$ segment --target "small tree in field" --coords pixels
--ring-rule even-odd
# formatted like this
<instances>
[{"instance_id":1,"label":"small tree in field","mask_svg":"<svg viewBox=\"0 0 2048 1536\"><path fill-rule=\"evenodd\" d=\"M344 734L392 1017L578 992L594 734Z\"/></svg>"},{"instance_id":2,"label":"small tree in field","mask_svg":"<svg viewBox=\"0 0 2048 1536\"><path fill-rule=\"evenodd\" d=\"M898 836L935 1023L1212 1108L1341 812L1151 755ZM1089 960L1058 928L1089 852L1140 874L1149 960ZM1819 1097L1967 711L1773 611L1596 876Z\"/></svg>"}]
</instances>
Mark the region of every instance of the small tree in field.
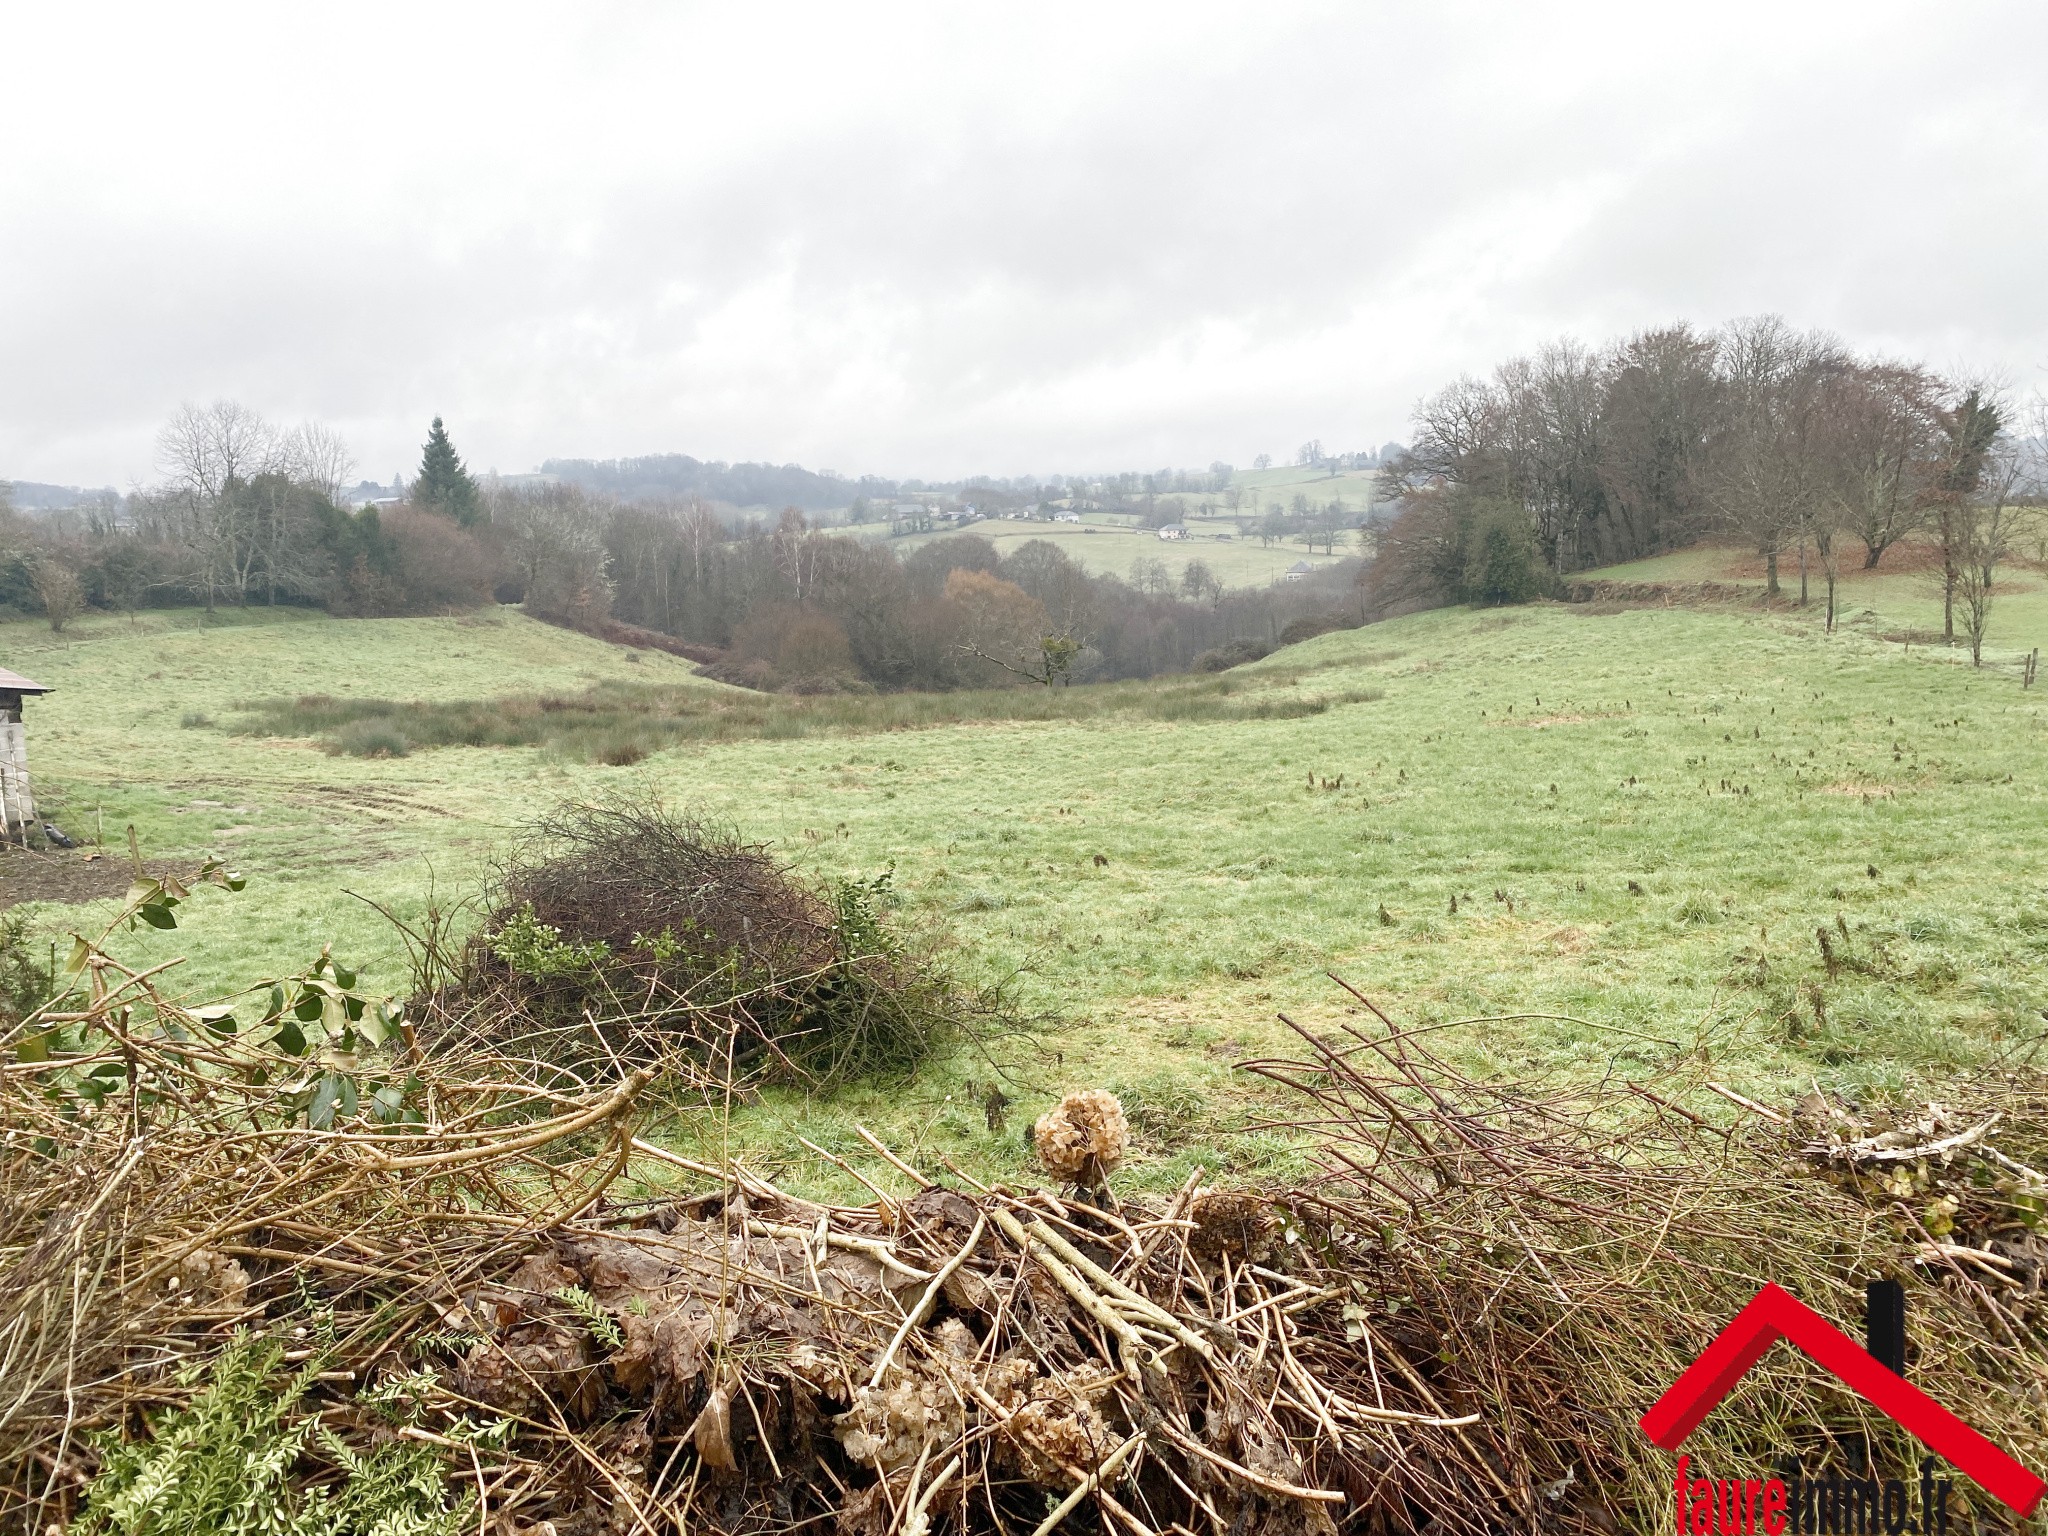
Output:
<instances>
[{"instance_id":1,"label":"small tree in field","mask_svg":"<svg viewBox=\"0 0 2048 1536\"><path fill-rule=\"evenodd\" d=\"M479 506L477 485L455 450L441 418L437 416L432 421L429 437L424 447L420 474L410 493L414 504L450 517L466 528L478 520Z\"/></svg>"},{"instance_id":2,"label":"small tree in field","mask_svg":"<svg viewBox=\"0 0 2048 1536\"><path fill-rule=\"evenodd\" d=\"M1941 437L1928 496L1941 555L1944 608L1944 640L1953 644L1958 599L1969 602L1962 589L1967 567L1974 561L1988 569L2004 551L2000 548L1988 563L1979 559L1979 531L1973 505L2005 423L2004 409L1992 393L1979 385L1967 388L1953 406L1940 413ZM1982 598L1988 604L1989 574L1981 578Z\"/></svg>"},{"instance_id":3,"label":"small tree in field","mask_svg":"<svg viewBox=\"0 0 2048 1536\"><path fill-rule=\"evenodd\" d=\"M1958 503L1951 511L1951 534L1954 557L1953 594L1970 647L1973 666L1981 666L1982 649L1989 622L1997 566L2008 556L2017 527L2018 516L2012 500L2022 472L2022 449L2009 438L2000 437L1984 456L1976 493Z\"/></svg>"},{"instance_id":4,"label":"small tree in field","mask_svg":"<svg viewBox=\"0 0 2048 1536\"><path fill-rule=\"evenodd\" d=\"M1820 443L1828 383L1846 364L1846 355L1833 339L1817 333L1798 333L1773 316L1732 323L1723 333L1721 349L1727 380L1727 413L1706 478L1709 503L1765 558L1767 596L1779 596L1779 558L1796 540L1809 534L1822 491Z\"/></svg>"},{"instance_id":5,"label":"small tree in field","mask_svg":"<svg viewBox=\"0 0 2048 1536\"><path fill-rule=\"evenodd\" d=\"M30 580L52 631L61 633L68 622L85 607L85 593L79 578L70 568L51 556L43 555L35 560L30 569Z\"/></svg>"}]
</instances>

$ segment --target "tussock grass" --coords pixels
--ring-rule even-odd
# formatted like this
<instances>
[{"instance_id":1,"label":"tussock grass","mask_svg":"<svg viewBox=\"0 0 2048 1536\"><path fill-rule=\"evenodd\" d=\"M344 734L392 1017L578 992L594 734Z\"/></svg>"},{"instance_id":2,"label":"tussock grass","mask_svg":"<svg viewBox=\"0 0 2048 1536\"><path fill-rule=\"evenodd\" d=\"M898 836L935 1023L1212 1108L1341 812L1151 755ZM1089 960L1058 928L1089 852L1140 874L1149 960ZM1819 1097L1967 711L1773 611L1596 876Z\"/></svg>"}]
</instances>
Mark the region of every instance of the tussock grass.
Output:
<instances>
[{"instance_id":1,"label":"tussock grass","mask_svg":"<svg viewBox=\"0 0 2048 1536\"><path fill-rule=\"evenodd\" d=\"M541 747L563 756L616 766L630 765L666 748L687 743L795 739L816 735L877 733L999 721L1081 721L1125 718L1208 723L1297 719L1384 697L1381 689L1354 687L1323 692L1296 687L1314 669L1285 667L1237 676L1208 676L1064 688L1018 688L942 693L798 696L696 686L645 685L609 680L576 693L529 693L470 700L398 700L315 694L253 702L236 730L250 735L315 737L329 753L362 757L403 756L413 747Z\"/></svg>"}]
</instances>

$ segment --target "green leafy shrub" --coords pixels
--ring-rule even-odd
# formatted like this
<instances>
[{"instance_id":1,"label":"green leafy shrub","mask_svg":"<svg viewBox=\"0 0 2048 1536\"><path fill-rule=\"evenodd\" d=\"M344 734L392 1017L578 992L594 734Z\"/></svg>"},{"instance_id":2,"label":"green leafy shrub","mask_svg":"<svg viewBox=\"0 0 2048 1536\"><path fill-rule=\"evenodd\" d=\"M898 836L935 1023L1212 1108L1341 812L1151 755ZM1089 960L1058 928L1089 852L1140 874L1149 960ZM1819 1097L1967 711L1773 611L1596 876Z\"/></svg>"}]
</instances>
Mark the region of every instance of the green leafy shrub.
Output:
<instances>
[{"instance_id":1,"label":"green leafy shrub","mask_svg":"<svg viewBox=\"0 0 2048 1536\"><path fill-rule=\"evenodd\" d=\"M189 1406L160 1415L145 1438L124 1441L116 1431L97 1438L101 1467L88 1489L84 1513L70 1528L75 1536L454 1536L475 1529L474 1494L452 1495L439 1452L433 1446L398 1438L357 1451L324 1425L303 1402L326 1361L318 1355L292 1372L276 1339L243 1333L219 1356ZM388 1419L417 1420L417 1402L402 1380L359 1396L359 1402ZM307 1464L325 1462L326 1474L315 1481ZM187 1386L200 1380L196 1370L182 1377Z\"/></svg>"},{"instance_id":2,"label":"green leafy shrub","mask_svg":"<svg viewBox=\"0 0 2048 1536\"><path fill-rule=\"evenodd\" d=\"M601 940L580 943L563 940L559 928L538 921L529 900L507 917L487 939L492 952L521 976L542 981L594 973L610 955L610 946Z\"/></svg>"},{"instance_id":3,"label":"green leafy shrub","mask_svg":"<svg viewBox=\"0 0 2048 1536\"><path fill-rule=\"evenodd\" d=\"M0 1027L17 1022L39 1008L53 991L52 980L45 967L39 966L28 938L28 923L25 913L0 914Z\"/></svg>"},{"instance_id":4,"label":"green leafy shrub","mask_svg":"<svg viewBox=\"0 0 2048 1536\"><path fill-rule=\"evenodd\" d=\"M1466 601L1489 605L1524 604L1541 595L1546 579L1527 515L1517 507L1489 506L1477 510L1466 538L1461 594Z\"/></svg>"}]
</instances>

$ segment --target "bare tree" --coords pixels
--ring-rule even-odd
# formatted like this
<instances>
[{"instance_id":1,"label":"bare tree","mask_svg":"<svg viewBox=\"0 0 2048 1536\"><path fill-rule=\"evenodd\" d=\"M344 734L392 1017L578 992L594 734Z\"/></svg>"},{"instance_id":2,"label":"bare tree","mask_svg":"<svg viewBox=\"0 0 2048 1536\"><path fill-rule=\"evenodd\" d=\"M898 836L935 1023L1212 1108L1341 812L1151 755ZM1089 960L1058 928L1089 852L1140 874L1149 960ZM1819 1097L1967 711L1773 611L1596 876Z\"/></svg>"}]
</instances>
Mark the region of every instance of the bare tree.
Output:
<instances>
[{"instance_id":1,"label":"bare tree","mask_svg":"<svg viewBox=\"0 0 2048 1536\"><path fill-rule=\"evenodd\" d=\"M61 633L66 626L85 606L85 592L77 574L52 554L44 553L34 558L29 566L30 580L52 632Z\"/></svg>"},{"instance_id":2,"label":"bare tree","mask_svg":"<svg viewBox=\"0 0 2048 1536\"><path fill-rule=\"evenodd\" d=\"M1807 510L1807 527L1821 560L1827 587L1827 630L1834 630L1839 573L1838 540L1844 536L1859 539L1865 546L1864 570L1874 568L1886 549L1924 521L1926 474L1940 436L1933 410L1934 381L1921 369L1885 364L1863 364L1840 369L1827 378L1815 446L1821 460L1821 493Z\"/></svg>"},{"instance_id":3,"label":"bare tree","mask_svg":"<svg viewBox=\"0 0 2048 1536\"><path fill-rule=\"evenodd\" d=\"M1133 559L1128 570L1128 583L1140 593L1150 596L1168 595L1173 589L1173 582L1165 562L1157 557L1139 556Z\"/></svg>"},{"instance_id":4,"label":"bare tree","mask_svg":"<svg viewBox=\"0 0 2048 1536\"><path fill-rule=\"evenodd\" d=\"M235 401L217 400L205 407L183 404L158 435L158 463L174 488L210 502L220 500L234 482L251 478L274 464L278 449L278 432L257 413Z\"/></svg>"},{"instance_id":5,"label":"bare tree","mask_svg":"<svg viewBox=\"0 0 2048 1536\"><path fill-rule=\"evenodd\" d=\"M2026 450L2008 434L2001 434L1986 452L1974 491L1958 503L1952 513L1957 558L1953 594L1960 611L1974 666L1981 667L1983 643L1988 630L1997 566L2007 557L2020 518L2014 495L2026 467Z\"/></svg>"},{"instance_id":6,"label":"bare tree","mask_svg":"<svg viewBox=\"0 0 2048 1536\"><path fill-rule=\"evenodd\" d=\"M219 399L206 407L183 404L158 435L158 465L165 473L181 525L181 538L196 556L209 614L215 609L219 589L229 587L245 602L262 544L261 510L241 491L255 477L278 467L279 435L260 415L237 402Z\"/></svg>"},{"instance_id":7,"label":"bare tree","mask_svg":"<svg viewBox=\"0 0 2048 1536\"><path fill-rule=\"evenodd\" d=\"M1711 456L1706 482L1709 500L1729 526L1742 534L1765 559L1767 595L1780 595L1779 560L1796 539L1810 534L1823 497L1818 447L1827 379L1847 365L1846 355L1832 337L1794 331L1776 316L1735 321L1723 330L1721 344L1728 395L1727 417Z\"/></svg>"},{"instance_id":8,"label":"bare tree","mask_svg":"<svg viewBox=\"0 0 2048 1536\"><path fill-rule=\"evenodd\" d=\"M1945 643L1954 643L1957 598L1967 569L1976 557L1976 528L1968 510L1981 485L1987 465L2005 425L2003 408L1995 385L1982 381L1967 383L1937 415L1940 437L1923 496L1929 508L1941 556Z\"/></svg>"},{"instance_id":9,"label":"bare tree","mask_svg":"<svg viewBox=\"0 0 2048 1536\"><path fill-rule=\"evenodd\" d=\"M1936 406L1940 383L1922 367L1878 363L1860 366L1839 383L1831 411L1831 433L1835 472L1848 477L1842 489L1846 526L1865 546L1863 569L1875 569L1888 548L1924 525L1927 510L1924 494L1931 465L1937 456L1941 435Z\"/></svg>"},{"instance_id":10,"label":"bare tree","mask_svg":"<svg viewBox=\"0 0 2048 1536\"><path fill-rule=\"evenodd\" d=\"M1612 350L1605 360L1605 386L1599 467L1605 491L1598 554L1603 561L1626 559L1660 551L1697 535L1703 518L1702 489L1708 450L1716 435L1724 394L1717 368L1717 341L1681 325L1638 333Z\"/></svg>"},{"instance_id":11,"label":"bare tree","mask_svg":"<svg viewBox=\"0 0 2048 1536\"><path fill-rule=\"evenodd\" d=\"M338 507L349 482L357 471L353 456L339 433L319 423L305 423L284 434L279 443L281 465L294 481L317 491Z\"/></svg>"},{"instance_id":12,"label":"bare tree","mask_svg":"<svg viewBox=\"0 0 2048 1536\"><path fill-rule=\"evenodd\" d=\"M491 498L490 519L505 541L506 551L520 576L525 604L534 612L585 621L608 615L613 591L600 509L581 489L571 485L555 484L514 491L499 491Z\"/></svg>"}]
</instances>

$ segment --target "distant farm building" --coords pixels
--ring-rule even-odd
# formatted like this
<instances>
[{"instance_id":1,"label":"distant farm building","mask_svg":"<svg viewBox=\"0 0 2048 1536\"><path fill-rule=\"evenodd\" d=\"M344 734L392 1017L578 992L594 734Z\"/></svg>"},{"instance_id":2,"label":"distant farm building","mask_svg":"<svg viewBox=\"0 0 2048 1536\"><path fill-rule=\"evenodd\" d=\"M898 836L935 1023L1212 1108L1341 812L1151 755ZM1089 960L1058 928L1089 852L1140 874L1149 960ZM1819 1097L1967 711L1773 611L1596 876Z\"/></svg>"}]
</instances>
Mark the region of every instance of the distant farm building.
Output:
<instances>
[{"instance_id":1,"label":"distant farm building","mask_svg":"<svg viewBox=\"0 0 2048 1536\"><path fill-rule=\"evenodd\" d=\"M1081 515L1074 511L1056 511L1051 518L1056 523L1068 523L1077 524L1082 521Z\"/></svg>"},{"instance_id":2,"label":"distant farm building","mask_svg":"<svg viewBox=\"0 0 2048 1536\"><path fill-rule=\"evenodd\" d=\"M36 814L29 780L22 709L24 697L49 693L52 689L0 667L0 841L18 838L26 847L29 829L36 824Z\"/></svg>"},{"instance_id":3,"label":"distant farm building","mask_svg":"<svg viewBox=\"0 0 2048 1536\"><path fill-rule=\"evenodd\" d=\"M1314 567L1305 561L1297 561L1283 573L1281 580L1297 583L1313 573Z\"/></svg>"},{"instance_id":4,"label":"distant farm building","mask_svg":"<svg viewBox=\"0 0 2048 1536\"><path fill-rule=\"evenodd\" d=\"M1157 530L1157 537L1162 540L1175 541L1185 540L1189 538L1189 531L1185 524L1175 523L1163 526Z\"/></svg>"}]
</instances>

